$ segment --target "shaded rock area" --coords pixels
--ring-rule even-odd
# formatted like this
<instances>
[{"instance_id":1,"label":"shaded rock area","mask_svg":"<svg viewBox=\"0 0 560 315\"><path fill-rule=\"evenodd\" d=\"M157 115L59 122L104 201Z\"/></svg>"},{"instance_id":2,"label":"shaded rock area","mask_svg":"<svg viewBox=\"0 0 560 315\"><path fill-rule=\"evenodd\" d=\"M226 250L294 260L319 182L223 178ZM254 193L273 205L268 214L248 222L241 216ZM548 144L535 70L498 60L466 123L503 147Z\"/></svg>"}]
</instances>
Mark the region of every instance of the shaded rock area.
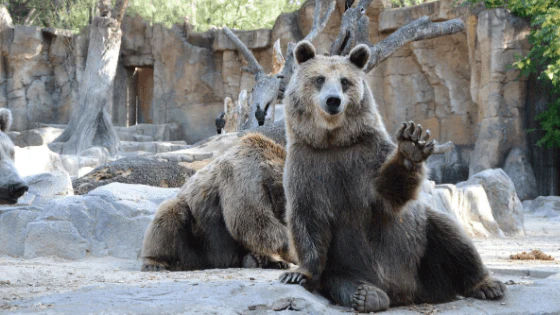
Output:
<instances>
[{"instance_id":1,"label":"shaded rock area","mask_svg":"<svg viewBox=\"0 0 560 315\"><path fill-rule=\"evenodd\" d=\"M533 169L529 162L526 152L520 148L514 148L509 153L504 164L504 170L514 184L516 189L517 194L520 200L534 199L538 194L537 187L537 183Z\"/></svg>"},{"instance_id":2,"label":"shaded rock area","mask_svg":"<svg viewBox=\"0 0 560 315\"><path fill-rule=\"evenodd\" d=\"M81 177L76 179L72 182L75 194L80 195L86 194L95 188L115 182L131 184L138 184L166 188L179 188L185 183L186 179L193 175L195 171L189 168L184 166L179 162L145 158L132 158L130 157L117 160L110 163L99 166L89 173Z\"/></svg>"}]
</instances>

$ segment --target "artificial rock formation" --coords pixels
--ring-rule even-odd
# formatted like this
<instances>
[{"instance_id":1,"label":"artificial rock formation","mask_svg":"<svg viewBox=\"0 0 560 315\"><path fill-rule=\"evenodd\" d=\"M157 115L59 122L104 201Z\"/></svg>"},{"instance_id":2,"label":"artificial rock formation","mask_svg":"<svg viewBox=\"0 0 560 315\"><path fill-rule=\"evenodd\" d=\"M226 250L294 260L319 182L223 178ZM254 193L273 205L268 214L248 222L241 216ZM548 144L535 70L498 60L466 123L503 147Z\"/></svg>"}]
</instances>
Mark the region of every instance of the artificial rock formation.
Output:
<instances>
[{"instance_id":1,"label":"artificial rock formation","mask_svg":"<svg viewBox=\"0 0 560 315\"><path fill-rule=\"evenodd\" d=\"M443 143L450 140L456 145L457 161L463 175L465 167L471 175L488 168L503 167L507 155L513 147L527 148L524 122L527 81L518 77L519 72L509 67L517 54L525 54L530 47L527 37L530 27L526 21L513 16L505 9L488 10L454 6L453 1L443 0L410 7L389 10L384 1L374 0L366 11L369 21L369 41L375 44L406 24L423 16L439 22L461 17L466 30L453 35L409 43L404 46L370 72L367 77L388 130L395 130L401 121L413 120L430 129L433 137ZM179 24L169 28L157 24L152 25L138 17L125 17L122 24L123 36L111 111L113 121L118 127L137 122L158 124L175 123L178 128L173 140L183 140L190 144L215 134L214 117L222 111L225 96L236 102L241 90L251 91L255 82L254 75L240 71L247 63L221 29L196 34L188 24ZM2 50L7 60L0 65L0 106L14 109L16 131L30 129L37 122L66 122L72 96L76 94L86 55L87 33L73 37L64 31L15 26L3 21ZM273 72L273 43L279 38L281 51L286 55L287 44L305 37L312 28L314 9L313 0L309 0L297 11L280 15L271 30L240 31L234 32L253 54L266 73ZM312 41L319 53L329 52L339 32L345 1L339 1L321 33ZM151 83L154 90L147 96L137 91ZM130 106L135 98L148 100L136 109Z\"/></svg>"}]
</instances>

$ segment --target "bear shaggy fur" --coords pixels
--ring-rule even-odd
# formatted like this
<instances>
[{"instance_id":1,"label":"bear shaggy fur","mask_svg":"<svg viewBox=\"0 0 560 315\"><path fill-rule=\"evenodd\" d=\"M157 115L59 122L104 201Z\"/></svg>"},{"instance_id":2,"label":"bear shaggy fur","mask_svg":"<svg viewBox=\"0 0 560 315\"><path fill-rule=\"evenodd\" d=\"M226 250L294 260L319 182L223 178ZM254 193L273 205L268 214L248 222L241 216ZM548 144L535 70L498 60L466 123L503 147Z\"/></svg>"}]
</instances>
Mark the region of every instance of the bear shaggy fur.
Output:
<instances>
[{"instance_id":1,"label":"bear shaggy fur","mask_svg":"<svg viewBox=\"0 0 560 315\"><path fill-rule=\"evenodd\" d=\"M317 55L311 43L305 41L298 44L294 52L298 65L287 90L285 104L285 118L287 137L287 157L284 175L288 225L300 265L296 271L284 273L281 277L283 283L302 284L309 288L317 288L337 304L350 307L359 312L381 311L393 306L414 303L435 303L453 300L458 295L483 299L496 299L504 296L505 286L496 279L491 278L472 242L448 215L433 210L415 199L426 172L424 162L433 153L434 143L428 142L429 132L424 133L421 126L406 122L397 132L397 146L392 142L382 122L363 71L369 59L370 51L366 45L356 46L347 57Z\"/></svg>"},{"instance_id":2,"label":"bear shaggy fur","mask_svg":"<svg viewBox=\"0 0 560 315\"><path fill-rule=\"evenodd\" d=\"M273 141L258 134L249 134L242 138L239 145L234 147L192 176L185 184L177 197L162 204L158 210L145 236L142 253L143 259L142 271L157 271L162 270L181 271L216 268L253 267L276 268L287 268L288 264L277 259L293 263L295 254L290 253L288 233L285 220L285 200L282 182L282 176L285 157L285 150Z\"/></svg>"},{"instance_id":3,"label":"bear shaggy fur","mask_svg":"<svg viewBox=\"0 0 560 315\"><path fill-rule=\"evenodd\" d=\"M19 175L14 165L15 152L13 143L6 133L9 131L12 121L11 111L4 108L0 108L0 204L15 204L22 195L29 189L25 182Z\"/></svg>"}]
</instances>

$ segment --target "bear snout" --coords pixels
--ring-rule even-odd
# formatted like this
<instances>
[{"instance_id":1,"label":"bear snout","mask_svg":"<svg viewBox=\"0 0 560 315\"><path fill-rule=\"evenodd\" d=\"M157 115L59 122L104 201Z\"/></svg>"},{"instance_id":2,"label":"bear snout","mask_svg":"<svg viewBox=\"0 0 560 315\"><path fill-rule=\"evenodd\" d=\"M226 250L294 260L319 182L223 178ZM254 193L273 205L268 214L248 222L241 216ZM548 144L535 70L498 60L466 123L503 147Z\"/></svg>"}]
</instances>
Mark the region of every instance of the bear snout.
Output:
<instances>
[{"instance_id":1,"label":"bear snout","mask_svg":"<svg viewBox=\"0 0 560 315\"><path fill-rule=\"evenodd\" d=\"M343 109L342 102L341 98L337 95L330 95L326 97L326 99L322 105L323 108L328 114L333 115L339 114Z\"/></svg>"},{"instance_id":2,"label":"bear snout","mask_svg":"<svg viewBox=\"0 0 560 315\"><path fill-rule=\"evenodd\" d=\"M28 190L29 188L26 183L22 182L20 182L10 185L9 189L10 195L13 199L17 199L24 195Z\"/></svg>"}]
</instances>

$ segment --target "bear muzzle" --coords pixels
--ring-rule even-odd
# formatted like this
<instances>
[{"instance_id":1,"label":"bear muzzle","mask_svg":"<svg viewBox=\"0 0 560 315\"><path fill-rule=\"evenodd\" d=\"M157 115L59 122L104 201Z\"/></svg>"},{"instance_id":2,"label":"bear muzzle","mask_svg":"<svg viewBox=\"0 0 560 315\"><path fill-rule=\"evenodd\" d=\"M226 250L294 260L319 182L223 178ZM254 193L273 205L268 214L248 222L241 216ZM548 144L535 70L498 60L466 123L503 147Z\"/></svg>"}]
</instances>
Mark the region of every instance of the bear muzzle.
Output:
<instances>
[{"instance_id":1,"label":"bear muzzle","mask_svg":"<svg viewBox=\"0 0 560 315\"><path fill-rule=\"evenodd\" d=\"M324 111L330 115L335 115L339 114L344 111L344 106L342 100L342 99L339 95L335 94L330 94L323 97L322 96L320 103L321 107Z\"/></svg>"}]
</instances>

